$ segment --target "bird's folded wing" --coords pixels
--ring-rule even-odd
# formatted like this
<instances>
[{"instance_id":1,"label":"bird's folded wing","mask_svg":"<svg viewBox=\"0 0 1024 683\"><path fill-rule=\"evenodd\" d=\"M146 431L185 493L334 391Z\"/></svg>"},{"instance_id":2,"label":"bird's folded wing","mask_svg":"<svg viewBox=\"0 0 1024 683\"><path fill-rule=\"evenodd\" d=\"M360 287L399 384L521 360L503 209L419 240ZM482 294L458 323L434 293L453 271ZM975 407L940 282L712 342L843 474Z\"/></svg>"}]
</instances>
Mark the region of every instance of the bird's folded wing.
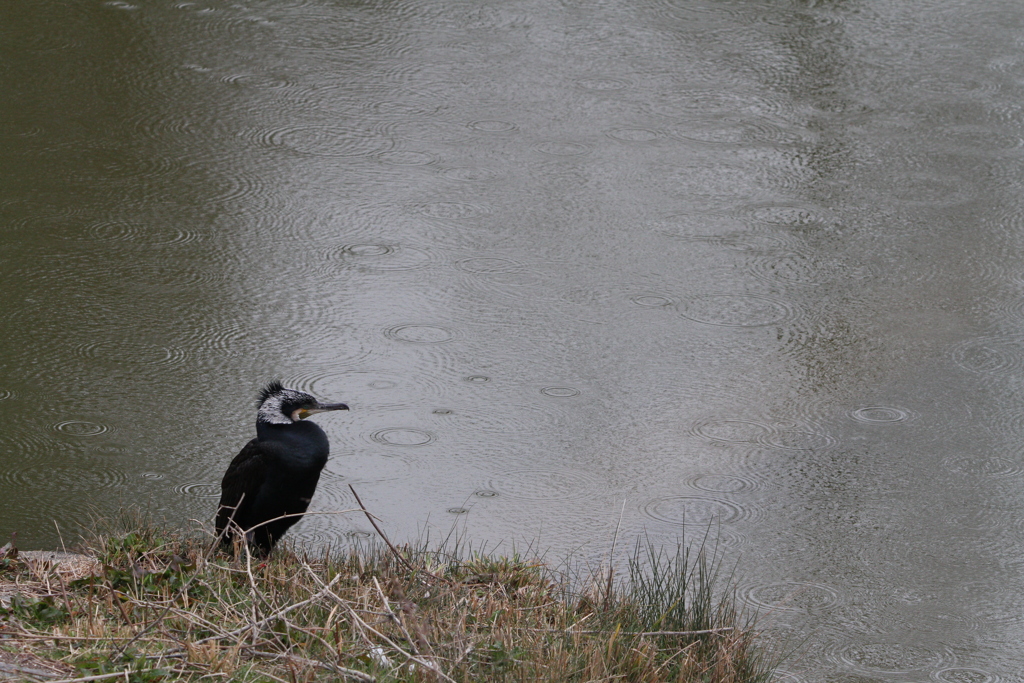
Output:
<instances>
[{"instance_id":1,"label":"bird's folded wing","mask_svg":"<svg viewBox=\"0 0 1024 683\"><path fill-rule=\"evenodd\" d=\"M237 454L228 467L221 483L222 491L218 509L216 526L219 534L231 518L242 522L245 505L254 497L265 477L265 464L258 441L254 438Z\"/></svg>"}]
</instances>

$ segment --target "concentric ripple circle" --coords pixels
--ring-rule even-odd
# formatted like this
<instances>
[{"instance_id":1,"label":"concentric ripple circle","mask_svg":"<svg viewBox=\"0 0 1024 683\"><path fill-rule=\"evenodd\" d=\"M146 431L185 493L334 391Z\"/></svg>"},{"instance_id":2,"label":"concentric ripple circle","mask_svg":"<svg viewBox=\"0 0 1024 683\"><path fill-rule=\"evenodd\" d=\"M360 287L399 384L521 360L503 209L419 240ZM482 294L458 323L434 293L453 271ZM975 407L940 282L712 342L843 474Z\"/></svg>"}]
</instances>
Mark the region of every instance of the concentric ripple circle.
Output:
<instances>
[{"instance_id":1,"label":"concentric ripple circle","mask_svg":"<svg viewBox=\"0 0 1024 683\"><path fill-rule=\"evenodd\" d=\"M650 308L656 308L670 306L675 303L672 299L666 296L657 294L645 294L631 297L630 301L639 306Z\"/></svg>"},{"instance_id":2,"label":"concentric ripple circle","mask_svg":"<svg viewBox=\"0 0 1024 683\"><path fill-rule=\"evenodd\" d=\"M983 670L969 667L949 667L933 672L933 678L942 683L997 683L1000 678Z\"/></svg>"},{"instance_id":3,"label":"concentric ripple circle","mask_svg":"<svg viewBox=\"0 0 1024 683\"><path fill-rule=\"evenodd\" d=\"M931 669L944 663L946 658L944 652L922 646L901 644L896 642L884 641L862 644L850 644L840 649L835 655L841 663L860 671L875 674L907 674Z\"/></svg>"},{"instance_id":4,"label":"concentric ripple circle","mask_svg":"<svg viewBox=\"0 0 1024 683\"><path fill-rule=\"evenodd\" d=\"M358 243L354 244L346 244L336 248L328 253L329 258L336 259L349 266L374 271L405 271L421 269L431 264L436 259L432 254L419 248L398 244L376 243Z\"/></svg>"},{"instance_id":5,"label":"concentric ripple circle","mask_svg":"<svg viewBox=\"0 0 1024 683\"><path fill-rule=\"evenodd\" d=\"M481 120L470 122L468 125L471 129L483 132L507 132L517 129L516 125L510 122L499 120Z\"/></svg>"},{"instance_id":6,"label":"concentric ripple circle","mask_svg":"<svg viewBox=\"0 0 1024 683\"><path fill-rule=\"evenodd\" d=\"M422 344L433 344L444 343L455 339L456 333L452 330L443 326L423 324L401 324L384 329L384 335L388 338L409 343Z\"/></svg>"},{"instance_id":7,"label":"concentric ripple circle","mask_svg":"<svg viewBox=\"0 0 1024 683\"><path fill-rule=\"evenodd\" d=\"M525 268L524 264L510 259L495 257L474 257L460 260L455 263L456 268L468 273L485 275L490 274L509 274L522 272Z\"/></svg>"},{"instance_id":8,"label":"concentric ripple circle","mask_svg":"<svg viewBox=\"0 0 1024 683\"><path fill-rule=\"evenodd\" d=\"M681 526L699 526L706 527L710 524L717 523L729 524L750 517L750 509L735 502L718 498L693 495L695 496L673 496L658 498L648 502L642 506L643 513L658 521Z\"/></svg>"},{"instance_id":9,"label":"concentric ripple circle","mask_svg":"<svg viewBox=\"0 0 1024 683\"><path fill-rule=\"evenodd\" d=\"M689 431L696 436L715 442L732 443L756 443L763 437L771 432L771 427L766 424L750 420L732 419L708 419L697 422Z\"/></svg>"},{"instance_id":10,"label":"concentric ripple circle","mask_svg":"<svg viewBox=\"0 0 1024 683\"><path fill-rule=\"evenodd\" d=\"M212 499L219 498L221 492L219 485L211 484L191 483L193 484L184 484L175 486L174 491L180 494L203 499Z\"/></svg>"},{"instance_id":11,"label":"concentric ripple circle","mask_svg":"<svg viewBox=\"0 0 1024 683\"><path fill-rule=\"evenodd\" d=\"M53 427L56 431L73 436L95 436L107 432L109 428L105 425L88 421L76 420L70 420L56 423Z\"/></svg>"},{"instance_id":12,"label":"concentric ripple circle","mask_svg":"<svg viewBox=\"0 0 1024 683\"><path fill-rule=\"evenodd\" d=\"M688 299L677 307L682 317L704 324L729 327L761 327L783 323L795 317L794 311L787 303L768 297L740 294L701 295Z\"/></svg>"},{"instance_id":13,"label":"concentric ripple circle","mask_svg":"<svg viewBox=\"0 0 1024 683\"><path fill-rule=\"evenodd\" d=\"M897 407L879 406L866 406L852 411L848 414L854 421L870 424L886 424L904 422L910 419L913 415L908 411Z\"/></svg>"},{"instance_id":14,"label":"concentric ripple circle","mask_svg":"<svg viewBox=\"0 0 1024 683\"><path fill-rule=\"evenodd\" d=\"M560 398L568 398L578 396L582 393L579 390L571 387L560 387L555 386L551 387L541 388L540 393L546 396Z\"/></svg>"},{"instance_id":15,"label":"concentric ripple circle","mask_svg":"<svg viewBox=\"0 0 1024 683\"><path fill-rule=\"evenodd\" d=\"M372 131L339 126L328 126L306 125L268 131L252 131L249 136L257 142L266 146L288 149L298 153L312 156L335 157L366 156L385 152L391 149L393 142Z\"/></svg>"},{"instance_id":16,"label":"concentric ripple circle","mask_svg":"<svg viewBox=\"0 0 1024 683\"><path fill-rule=\"evenodd\" d=\"M788 450L801 450L812 451L828 448L836 444L836 439L821 431L816 431L812 429L796 429L792 430L774 430L757 438L758 443L767 447Z\"/></svg>"},{"instance_id":17,"label":"concentric ripple circle","mask_svg":"<svg viewBox=\"0 0 1024 683\"><path fill-rule=\"evenodd\" d=\"M404 447L412 447L428 445L432 443L436 440L436 435L428 431L412 428L388 428L373 432L370 437L373 441L384 445Z\"/></svg>"},{"instance_id":18,"label":"concentric ripple circle","mask_svg":"<svg viewBox=\"0 0 1024 683\"><path fill-rule=\"evenodd\" d=\"M1024 340L999 337L987 337L969 340L960 344L953 349L952 354L953 361L962 368L976 373L997 374L1012 369L1018 370L1024 368Z\"/></svg>"},{"instance_id":19,"label":"concentric ripple circle","mask_svg":"<svg viewBox=\"0 0 1024 683\"><path fill-rule=\"evenodd\" d=\"M1018 462L998 456L989 454L977 456L965 454L963 455L950 456L942 460L941 465L946 469L957 474L988 478L996 478L1015 477L1024 474L1024 463Z\"/></svg>"},{"instance_id":20,"label":"concentric ripple circle","mask_svg":"<svg viewBox=\"0 0 1024 683\"><path fill-rule=\"evenodd\" d=\"M832 608L840 602L840 594L834 589L823 584L793 581L776 583L753 587L744 592L743 596L746 602L773 612L807 612Z\"/></svg>"},{"instance_id":21,"label":"concentric ripple circle","mask_svg":"<svg viewBox=\"0 0 1024 683\"><path fill-rule=\"evenodd\" d=\"M703 474L688 479L686 483L693 488L712 493L733 494L756 490L762 488L762 483L753 477L727 474Z\"/></svg>"},{"instance_id":22,"label":"concentric ripple circle","mask_svg":"<svg viewBox=\"0 0 1024 683\"><path fill-rule=\"evenodd\" d=\"M536 150L544 154L552 156L564 156L568 157L588 154L592 150L589 146L579 143L560 141L547 141L534 146Z\"/></svg>"}]
</instances>

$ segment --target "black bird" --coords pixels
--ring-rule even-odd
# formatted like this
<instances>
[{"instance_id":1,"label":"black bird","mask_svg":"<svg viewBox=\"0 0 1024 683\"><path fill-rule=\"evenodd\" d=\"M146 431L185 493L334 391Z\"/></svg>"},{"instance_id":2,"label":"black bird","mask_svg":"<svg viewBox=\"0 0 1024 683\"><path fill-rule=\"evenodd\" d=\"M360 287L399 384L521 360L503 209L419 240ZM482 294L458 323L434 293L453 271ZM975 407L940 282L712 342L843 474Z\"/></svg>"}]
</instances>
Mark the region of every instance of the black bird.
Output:
<instances>
[{"instance_id":1,"label":"black bird","mask_svg":"<svg viewBox=\"0 0 1024 683\"><path fill-rule=\"evenodd\" d=\"M216 519L217 534L227 544L232 542L234 524L244 532L244 537L254 551L263 556L269 554L274 545L307 509L329 455L329 444L325 432L317 425L303 420L316 413L349 409L344 403L326 404L303 392L284 388L280 382L274 380L259 393L256 429L257 435L235 457L227 468L221 484L222 491ZM283 515L296 515L279 519Z\"/></svg>"}]
</instances>

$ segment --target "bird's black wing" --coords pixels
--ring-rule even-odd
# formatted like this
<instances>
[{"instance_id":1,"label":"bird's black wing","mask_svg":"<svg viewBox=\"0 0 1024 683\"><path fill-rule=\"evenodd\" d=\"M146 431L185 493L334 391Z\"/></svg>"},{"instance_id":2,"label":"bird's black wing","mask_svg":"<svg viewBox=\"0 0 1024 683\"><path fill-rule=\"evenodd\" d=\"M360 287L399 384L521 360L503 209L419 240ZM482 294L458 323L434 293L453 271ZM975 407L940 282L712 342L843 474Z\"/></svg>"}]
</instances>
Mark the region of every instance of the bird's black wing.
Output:
<instances>
[{"instance_id":1,"label":"bird's black wing","mask_svg":"<svg viewBox=\"0 0 1024 683\"><path fill-rule=\"evenodd\" d=\"M221 482L222 491L217 513L216 528L219 537L232 519L244 529L247 523L246 509L251 506L252 502L265 478L266 466L258 440L254 438L243 447L230 463Z\"/></svg>"}]
</instances>

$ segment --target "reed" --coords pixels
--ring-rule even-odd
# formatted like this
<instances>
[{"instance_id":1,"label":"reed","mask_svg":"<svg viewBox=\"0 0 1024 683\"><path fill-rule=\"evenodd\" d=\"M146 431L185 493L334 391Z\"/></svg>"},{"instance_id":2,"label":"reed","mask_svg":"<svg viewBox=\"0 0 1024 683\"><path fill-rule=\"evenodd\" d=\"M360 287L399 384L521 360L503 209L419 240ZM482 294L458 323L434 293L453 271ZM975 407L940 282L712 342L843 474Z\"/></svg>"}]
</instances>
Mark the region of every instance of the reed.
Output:
<instances>
[{"instance_id":1,"label":"reed","mask_svg":"<svg viewBox=\"0 0 1024 683\"><path fill-rule=\"evenodd\" d=\"M252 557L243 546L230 553L214 550L211 536L196 532L177 532L134 520L115 529L109 527L86 541L82 552L97 559L93 568L76 576L54 566L8 556L0 559L0 584L10 596L0 609L0 673L28 680L226 681L614 681L732 683L767 683L774 663L760 647L753 626L738 615L717 563L702 546L666 551L641 538L620 579L604 567L582 576L515 553L508 557L481 553L450 539L436 548L400 546L375 541L312 552L281 545L266 562Z\"/></svg>"}]
</instances>

